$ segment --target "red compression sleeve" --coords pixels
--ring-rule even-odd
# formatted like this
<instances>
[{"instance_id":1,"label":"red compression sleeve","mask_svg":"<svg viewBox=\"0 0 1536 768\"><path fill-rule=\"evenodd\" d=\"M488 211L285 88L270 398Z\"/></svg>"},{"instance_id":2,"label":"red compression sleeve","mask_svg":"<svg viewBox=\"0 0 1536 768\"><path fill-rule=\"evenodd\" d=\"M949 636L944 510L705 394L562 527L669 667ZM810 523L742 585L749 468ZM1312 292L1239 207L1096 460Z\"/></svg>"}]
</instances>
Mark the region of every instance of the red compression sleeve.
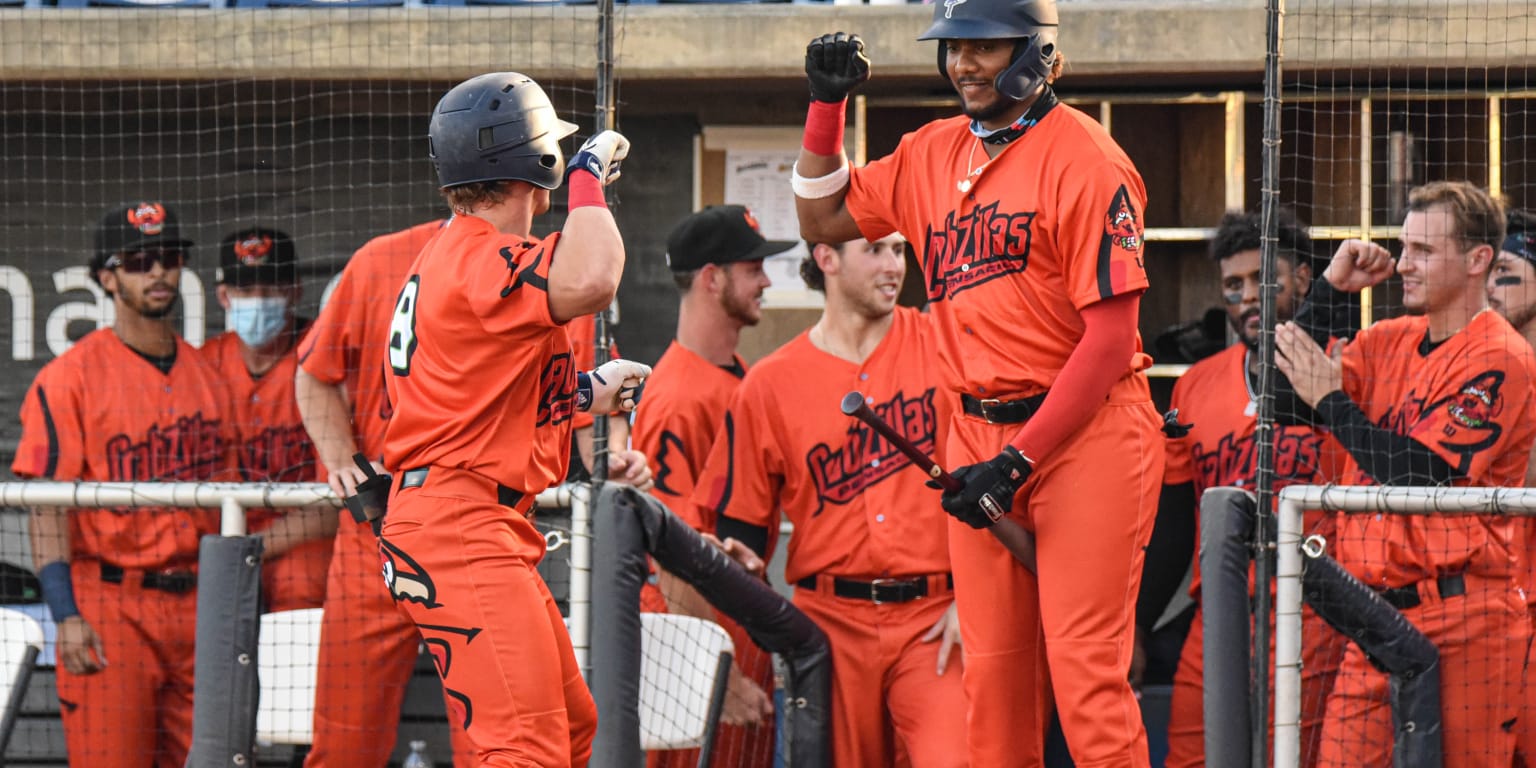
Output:
<instances>
[{"instance_id":1,"label":"red compression sleeve","mask_svg":"<svg viewBox=\"0 0 1536 768\"><path fill-rule=\"evenodd\" d=\"M568 181L568 210L574 210L580 207L591 206L607 207L602 185L595 175L583 168L578 168L572 172Z\"/></svg>"},{"instance_id":2,"label":"red compression sleeve","mask_svg":"<svg viewBox=\"0 0 1536 768\"><path fill-rule=\"evenodd\" d=\"M1050 454L1065 440L1085 424L1105 400L1115 382L1125 374L1134 353L1140 293L1115 296L1085 307L1081 311L1085 326L1084 334L1057 377L1040 411L1029 420L1011 442L1027 458L1037 462Z\"/></svg>"},{"instance_id":3,"label":"red compression sleeve","mask_svg":"<svg viewBox=\"0 0 1536 768\"><path fill-rule=\"evenodd\" d=\"M813 100L809 105L803 140L803 148L814 154L825 156L838 156L843 147L846 100L833 103Z\"/></svg>"}]
</instances>

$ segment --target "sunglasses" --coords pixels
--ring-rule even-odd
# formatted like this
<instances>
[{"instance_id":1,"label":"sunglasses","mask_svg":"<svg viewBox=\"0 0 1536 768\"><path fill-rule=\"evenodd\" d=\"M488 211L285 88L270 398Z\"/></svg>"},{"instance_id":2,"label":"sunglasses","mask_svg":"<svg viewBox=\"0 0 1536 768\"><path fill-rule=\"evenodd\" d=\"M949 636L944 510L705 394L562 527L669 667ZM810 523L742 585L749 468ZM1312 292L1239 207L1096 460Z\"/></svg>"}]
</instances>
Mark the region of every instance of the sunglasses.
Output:
<instances>
[{"instance_id":1,"label":"sunglasses","mask_svg":"<svg viewBox=\"0 0 1536 768\"><path fill-rule=\"evenodd\" d=\"M162 249L158 248L133 251L112 255L103 263L106 269L122 269L125 273L138 274L150 272L157 263L167 270L179 269L187 262L187 253L181 249Z\"/></svg>"}]
</instances>

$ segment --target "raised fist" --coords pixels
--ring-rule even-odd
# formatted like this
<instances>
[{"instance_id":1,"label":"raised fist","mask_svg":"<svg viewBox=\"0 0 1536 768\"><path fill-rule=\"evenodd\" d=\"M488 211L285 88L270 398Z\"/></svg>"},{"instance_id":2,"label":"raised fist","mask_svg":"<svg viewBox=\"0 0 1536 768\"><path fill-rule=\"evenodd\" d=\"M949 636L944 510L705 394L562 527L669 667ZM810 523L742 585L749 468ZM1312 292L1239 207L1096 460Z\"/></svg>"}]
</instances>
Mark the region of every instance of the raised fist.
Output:
<instances>
[{"instance_id":1,"label":"raised fist","mask_svg":"<svg viewBox=\"0 0 1536 768\"><path fill-rule=\"evenodd\" d=\"M651 368L643 364L623 359L616 359L603 364L591 372L578 377L577 405L580 410L602 413L610 413L616 411L633 411L638 404L644 381L651 373Z\"/></svg>"},{"instance_id":2,"label":"raised fist","mask_svg":"<svg viewBox=\"0 0 1536 768\"><path fill-rule=\"evenodd\" d=\"M1395 268L1395 263L1388 250L1378 244L1356 239L1342 242L1323 275L1335 289L1345 292L1358 292L1367 287L1376 285L1390 277Z\"/></svg>"},{"instance_id":3,"label":"raised fist","mask_svg":"<svg viewBox=\"0 0 1536 768\"><path fill-rule=\"evenodd\" d=\"M856 86L870 78L870 62L864 54L863 41L856 35L837 32L816 37L807 46L805 66L811 94L813 100L834 103L843 101Z\"/></svg>"},{"instance_id":4,"label":"raised fist","mask_svg":"<svg viewBox=\"0 0 1536 768\"><path fill-rule=\"evenodd\" d=\"M605 130L590 137L570 160L566 172L566 180L575 170L585 170L591 173L605 185L610 184L620 176L620 162L627 157L630 146L630 141L617 131Z\"/></svg>"}]
</instances>

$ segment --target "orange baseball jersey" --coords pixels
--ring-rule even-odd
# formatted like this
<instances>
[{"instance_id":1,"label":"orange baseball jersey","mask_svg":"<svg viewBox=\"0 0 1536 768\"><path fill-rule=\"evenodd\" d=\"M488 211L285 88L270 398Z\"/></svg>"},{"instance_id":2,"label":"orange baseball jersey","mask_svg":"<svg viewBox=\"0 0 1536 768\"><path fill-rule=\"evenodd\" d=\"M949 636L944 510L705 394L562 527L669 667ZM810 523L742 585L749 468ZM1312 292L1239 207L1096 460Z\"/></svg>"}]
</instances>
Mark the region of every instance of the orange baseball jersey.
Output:
<instances>
[{"instance_id":1,"label":"orange baseball jersey","mask_svg":"<svg viewBox=\"0 0 1536 768\"><path fill-rule=\"evenodd\" d=\"M396 298L418 254L443 226L442 220L420 224L404 230L373 238L358 250L348 262L322 310L298 348L298 362L305 372L326 384L344 384L353 405L355 441L365 455L377 458L383 454L384 429L391 410L385 391L386 349L382 340L387 336Z\"/></svg>"},{"instance_id":2,"label":"orange baseball jersey","mask_svg":"<svg viewBox=\"0 0 1536 768\"><path fill-rule=\"evenodd\" d=\"M225 332L209 340L200 350L210 366L217 371L230 390L232 399L231 426L241 435L236 455L241 479L248 482L312 482L323 477L323 468L319 467L314 447L302 423L294 396L293 381L298 358L292 350L261 376L252 376L240 353L240 340L234 332Z\"/></svg>"},{"instance_id":3,"label":"orange baseball jersey","mask_svg":"<svg viewBox=\"0 0 1536 768\"><path fill-rule=\"evenodd\" d=\"M1428 320L1422 315L1380 321L1360 333L1343 351L1343 388L1371 422L1410 437L1434 451L1458 472L1457 486L1521 486L1536 432L1536 415L1532 411L1532 384L1536 374L1536 361L1528 343L1496 313L1483 310L1462 330L1435 346L1428 343ZM1514 521L1506 517L1454 515L1398 515L1342 514L1338 520L1337 558L1355 575L1375 588L1397 587L1442 574L1464 572L1495 577L1514 575L1518 540ZM1347 485L1371 485L1375 482L1350 456L1342 480Z\"/></svg>"},{"instance_id":4,"label":"orange baseball jersey","mask_svg":"<svg viewBox=\"0 0 1536 768\"><path fill-rule=\"evenodd\" d=\"M1171 485L1192 482L1198 499L1211 487L1230 486L1253 489L1257 471L1257 403L1246 374L1250 351L1244 344L1236 344L1195 364L1176 381L1169 405L1179 411L1180 422L1192 424L1187 435L1167 440L1164 482ZM1294 484L1321 484L1339 479L1347 454L1332 436L1308 426L1277 427L1275 439L1275 491ZM1325 534L1332 531L1327 516L1308 516L1309 530ZM1200 577L1197 558L1190 593L1198 592ZM1327 531L1317 529L1314 524L1328 525Z\"/></svg>"},{"instance_id":5,"label":"orange baseball jersey","mask_svg":"<svg viewBox=\"0 0 1536 768\"><path fill-rule=\"evenodd\" d=\"M910 308L897 308L891 329L862 366L819 350L804 332L754 366L735 395L695 491L695 500L722 515L777 531L781 508L795 526L788 548L785 577L790 584L811 575L886 576L943 573L949 570L946 516L938 504L939 491L925 487L928 475L912 466L912 461L863 423L840 412L841 398L852 389L862 391L873 410L930 456L943 441L952 415L929 367L936 352L930 318Z\"/></svg>"},{"instance_id":6,"label":"orange baseball jersey","mask_svg":"<svg viewBox=\"0 0 1536 768\"><path fill-rule=\"evenodd\" d=\"M983 398L1035 394L1048 388L1081 338L1084 327L1078 310L1103 299L1143 291L1148 285L1143 263L1142 215L1147 194L1132 163L1101 126L1076 109L1060 103L989 163L965 116L935 121L904 137L893 154L852 171L845 206L869 241L899 230L916 248L932 312L938 320L939 346L949 388ZM1139 351L1128 363L1128 372L1151 364ZM974 184L962 193L956 184L970 177Z\"/></svg>"},{"instance_id":7,"label":"orange baseball jersey","mask_svg":"<svg viewBox=\"0 0 1536 768\"><path fill-rule=\"evenodd\" d=\"M577 371L589 371L595 368L595 315L587 315L570 320L566 326L572 348L573 360ZM582 429L592 426L594 419L591 413L578 410L572 417L572 429ZM609 360L619 358L617 344L611 342L609 346Z\"/></svg>"},{"instance_id":8,"label":"orange baseball jersey","mask_svg":"<svg viewBox=\"0 0 1536 768\"><path fill-rule=\"evenodd\" d=\"M536 493L564 479L568 466L577 379L567 330L550 315L547 292L548 269L560 237L558 232L540 240L499 233L491 223L474 216L455 216L419 255L400 291L387 339L389 375L386 381L393 412L386 428L385 466L404 469L433 465L470 470L525 493Z\"/></svg>"},{"instance_id":9,"label":"orange baseball jersey","mask_svg":"<svg viewBox=\"0 0 1536 768\"><path fill-rule=\"evenodd\" d=\"M687 523L699 530L714 532L716 522L713 508L700 508L693 503L694 486L707 459L729 404L745 373L745 365L738 356L734 370L712 364L674 340L654 367L634 419L632 444L651 461L654 486L651 493Z\"/></svg>"},{"instance_id":10,"label":"orange baseball jersey","mask_svg":"<svg viewBox=\"0 0 1536 768\"><path fill-rule=\"evenodd\" d=\"M113 482L140 481L177 482L232 479L232 452L236 439L225 416L229 407L229 394L216 373L203 362L195 348L177 338L176 359L168 375L123 343L111 328L101 328L82 338L72 349L44 366L32 383L21 409L22 435L11 470L20 477L72 481ZM200 536L219 533L218 509L135 507L114 509L85 508L70 510L71 559L95 558L125 568L151 569L196 563Z\"/></svg>"}]
</instances>

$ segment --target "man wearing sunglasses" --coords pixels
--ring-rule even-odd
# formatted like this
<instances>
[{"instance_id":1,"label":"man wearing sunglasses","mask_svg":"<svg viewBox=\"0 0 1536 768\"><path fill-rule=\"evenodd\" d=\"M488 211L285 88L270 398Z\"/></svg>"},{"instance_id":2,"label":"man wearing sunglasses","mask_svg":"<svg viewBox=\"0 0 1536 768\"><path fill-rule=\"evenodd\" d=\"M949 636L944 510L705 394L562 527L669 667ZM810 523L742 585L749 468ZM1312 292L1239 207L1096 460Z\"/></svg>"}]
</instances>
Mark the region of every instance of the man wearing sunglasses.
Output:
<instances>
[{"instance_id":1,"label":"man wearing sunglasses","mask_svg":"<svg viewBox=\"0 0 1536 768\"><path fill-rule=\"evenodd\" d=\"M232 391L231 419L240 435L238 462L242 482L313 482L319 478L315 449L301 421L294 388L298 340L307 333L312 321L295 317L294 308L302 294L293 240L284 232L262 227L249 227L228 234L220 243L216 298L226 314L227 331L208 341L201 350ZM266 612L322 607L337 518L335 510L320 507L288 510L248 509L248 530L263 539L262 602Z\"/></svg>"},{"instance_id":2,"label":"man wearing sunglasses","mask_svg":"<svg viewBox=\"0 0 1536 768\"><path fill-rule=\"evenodd\" d=\"M220 531L217 509L137 507L115 509L35 507L31 519L32 548L45 599L57 628L58 691L70 764L118 768L183 765L191 734L198 545L200 536ZM192 243L182 237L174 211L162 202L142 202L108 210L101 222L89 268L116 308L113 326L91 332L38 373L21 407L22 436L12 468L17 476L62 481L190 481L226 478L235 440L223 415L229 395L214 371L174 332L171 317L177 301L180 273Z\"/></svg>"}]
</instances>

